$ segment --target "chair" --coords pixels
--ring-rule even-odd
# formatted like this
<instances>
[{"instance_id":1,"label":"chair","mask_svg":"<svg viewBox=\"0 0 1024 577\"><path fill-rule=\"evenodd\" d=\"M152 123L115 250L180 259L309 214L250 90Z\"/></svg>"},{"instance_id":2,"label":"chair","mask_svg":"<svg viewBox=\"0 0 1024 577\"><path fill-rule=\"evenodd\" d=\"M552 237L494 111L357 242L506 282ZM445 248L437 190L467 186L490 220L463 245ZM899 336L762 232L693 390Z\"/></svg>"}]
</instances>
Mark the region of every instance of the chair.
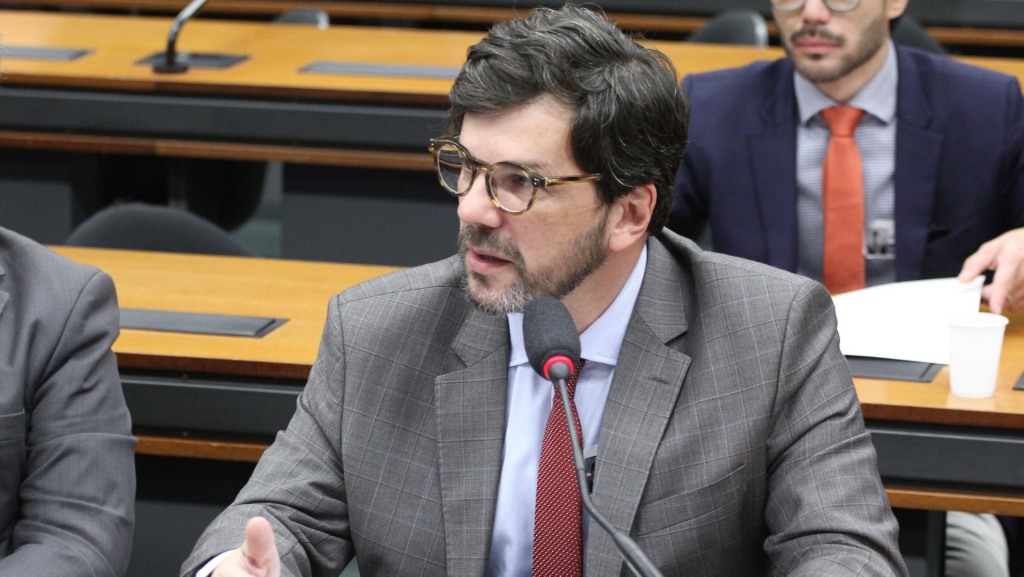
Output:
<instances>
[{"instance_id":1,"label":"chair","mask_svg":"<svg viewBox=\"0 0 1024 577\"><path fill-rule=\"evenodd\" d=\"M167 206L138 203L114 204L97 212L75 228L64 243L70 246L129 249L153 251L236 256L254 256L252 252L216 225L194 214Z\"/></svg>"},{"instance_id":2,"label":"chair","mask_svg":"<svg viewBox=\"0 0 1024 577\"><path fill-rule=\"evenodd\" d=\"M746 45L763 47L769 45L769 37L767 25L764 17L753 9L733 9L721 12L712 17L704 26L689 36L686 41L693 42Z\"/></svg>"},{"instance_id":3,"label":"chair","mask_svg":"<svg viewBox=\"0 0 1024 577\"><path fill-rule=\"evenodd\" d=\"M329 28L329 15L323 10L317 8L305 7L299 7L285 12L274 18L272 22L276 24L289 24L312 25L321 30Z\"/></svg>"},{"instance_id":4,"label":"chair","mask_svg":"<svg viewBox=\"0 0 1024 577\"><path fill-rule=\"evenodd\" d=\"M946 55L948 52L943 45L930 36L926 29L914 18L908 14L904 14L894 22L891 31L891 36L896 43L936 54Z\"/></svg>"},{"instance_id":5,"label":"chair","mask_svg":"<svg viewBox=\"0 0 1024 577\"><path fill-rule=\"evenodd\" d=\"M227 230L233 230L248 220L259 206L267 180L267 162L154 156L127 154L100 154L97 160L95 204L105 206L115 203L128 203L139 202L170 205L193 212Z\"/></svg>"}]
</instances>

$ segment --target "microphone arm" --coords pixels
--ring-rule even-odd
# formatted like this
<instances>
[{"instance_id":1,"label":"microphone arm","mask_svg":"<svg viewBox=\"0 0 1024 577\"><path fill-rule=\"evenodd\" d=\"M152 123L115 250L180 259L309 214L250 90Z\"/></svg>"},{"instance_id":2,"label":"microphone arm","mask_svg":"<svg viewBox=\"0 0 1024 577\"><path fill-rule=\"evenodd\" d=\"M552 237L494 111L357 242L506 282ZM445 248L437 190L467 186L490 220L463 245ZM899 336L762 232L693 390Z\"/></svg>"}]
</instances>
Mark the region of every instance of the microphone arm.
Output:
<instances>
[{"instance_id":1,"label":"microphone arm","mask_svg":"<svg viewBox=\"0 0 1024 577\"><path fill-rule=\"evenodd\" d=\"M565 371L557 371L552 367L552 376L556 384L562 403L570 436L574 464L577 475L577 481L583 505L593 518L613 539L616 546L625 558L626 562L633 574L642 577L663 577L661 573L631 538L614 527L607 520L596 508L591 499L587 486L585 472L585 467L580 440L577 434L572 415L572 410L567 390L567 380L569 376Z\"/></svg>"},{"instance_id":2,"label":"microphone arm","mask_svg":"<svg viewBox=\"0 0 1024 577\"><path fill-rule=\"evenodd\" d=\"M153 65L153 71L160 73L181 73L188 70L188 64L179 61L177 57L176 46L177 38L183 26L208 0L192 0L176 17L172 23L168 36L165 57L162 62L158 62Z\"/></svg>"}]
</instances>

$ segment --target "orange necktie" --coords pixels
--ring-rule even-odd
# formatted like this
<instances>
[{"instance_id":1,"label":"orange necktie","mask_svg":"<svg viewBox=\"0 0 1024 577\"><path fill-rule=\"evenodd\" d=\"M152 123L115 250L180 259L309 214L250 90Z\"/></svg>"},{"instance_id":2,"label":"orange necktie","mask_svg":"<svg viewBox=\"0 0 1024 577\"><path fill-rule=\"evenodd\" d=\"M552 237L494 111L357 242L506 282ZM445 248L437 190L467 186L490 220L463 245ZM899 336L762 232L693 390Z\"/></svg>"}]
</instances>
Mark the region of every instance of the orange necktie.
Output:
<instances>
[{"instance_id":1,"label":"orange necktie","mask_svg":"<svg viewBox=\"0 0 1024 577\"><path fill-rule=\"evenodd\" d=\"M537 485L532 576L537 577L578 577L582 575L582 503L572 455L571 442L560 395L555 384L555 394L543 437ZM570 401L575 429L582 445L582 431L574 400L577 379L585 361L581 359L567 384L567 391Z\"/></svg>"},{"instance_id":2,"label":"orange necktie","mask_svg":"<svg viewBox=\"0 0 1024 577\"><path fill-rule=\"evenodd\" d=\"M863 181L860 154L853 136L855 127L865 112L860 109L844 105L824 109L821 114L832 132L824 164L822 180L824 228L823 283L833 295L865 287L865 262L863 253L864 209Z\"/></svg>"}]
</instances>

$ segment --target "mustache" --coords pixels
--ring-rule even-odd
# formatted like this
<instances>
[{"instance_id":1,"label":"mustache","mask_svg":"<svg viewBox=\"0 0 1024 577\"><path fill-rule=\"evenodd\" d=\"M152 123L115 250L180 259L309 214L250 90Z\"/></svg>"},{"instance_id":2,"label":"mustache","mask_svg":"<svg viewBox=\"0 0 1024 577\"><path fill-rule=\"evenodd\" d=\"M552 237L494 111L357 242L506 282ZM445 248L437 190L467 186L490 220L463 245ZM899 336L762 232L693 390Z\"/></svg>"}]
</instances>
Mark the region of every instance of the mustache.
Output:
<instances>
[{"instance_id":1,"label":"mustache","mask_svg":"<svg viewBox=\"0 0 1024 577\"><path fill-rule=\"evenodd\" d=\"M464 256L470 244L482 250L494 253L495 255L518 264L522 262L522 256L514 246L504 241L493 233L482 228L472 225L463 225L460 229L458 237L459 247L459 252Z\"/></svg>"},{"instance_id":2,"label":"mustache","mask_svg":"<svg viewBox=\"0 0 1024 577\"><path fill-rule=\"evenodd\" d=\"M793 33L790 37L790 41L794 43L805 37L815 37L841 45L845 43L845 38L817 24L811 24L805 26Z\"/></svg>"}]
</instances>

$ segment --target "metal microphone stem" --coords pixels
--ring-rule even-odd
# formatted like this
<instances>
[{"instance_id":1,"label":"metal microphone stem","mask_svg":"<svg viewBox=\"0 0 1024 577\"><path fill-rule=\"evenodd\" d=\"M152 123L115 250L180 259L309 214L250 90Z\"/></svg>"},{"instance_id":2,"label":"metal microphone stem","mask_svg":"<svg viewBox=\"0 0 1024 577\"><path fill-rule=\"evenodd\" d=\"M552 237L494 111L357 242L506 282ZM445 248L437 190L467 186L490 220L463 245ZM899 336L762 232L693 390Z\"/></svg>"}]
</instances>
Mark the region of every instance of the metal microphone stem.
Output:
<instances>
[{"instance_id":1,"label":"metal microphone stem","mask_svg":"<svg viewBox=\"0 0 1024 577\"><path fill-rule=\"evenodd\" d=\"M188 64L179 62L177 58L176 45L177 38L184 23L192 17L208 0L192 0L176 17L172 23L168 36L165 58L163 62L154 65L154 71L166 73L180 73L188 70Z\"/></svg>"}]
</instances>

